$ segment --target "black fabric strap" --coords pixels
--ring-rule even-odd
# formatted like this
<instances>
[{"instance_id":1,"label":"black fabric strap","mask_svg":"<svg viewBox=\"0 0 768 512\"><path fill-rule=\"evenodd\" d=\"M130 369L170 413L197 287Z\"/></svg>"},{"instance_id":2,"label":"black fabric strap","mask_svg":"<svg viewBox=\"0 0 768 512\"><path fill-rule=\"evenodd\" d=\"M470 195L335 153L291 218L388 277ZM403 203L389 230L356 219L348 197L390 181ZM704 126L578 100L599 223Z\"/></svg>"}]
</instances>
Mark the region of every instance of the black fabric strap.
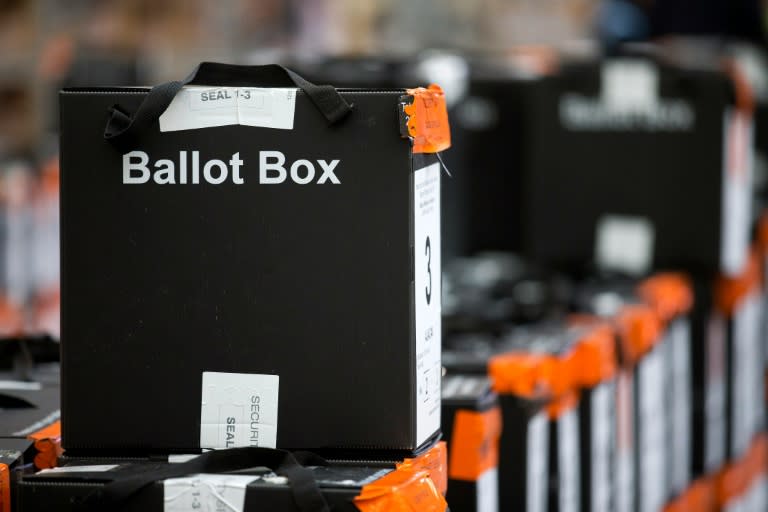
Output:
<instances>
[{"instance_id":1,"label":"black fabric strap","mask_svg":"<svg viewBox=\"0 0 768 512\"><path fill-rule=\"evenodd\" d=\"M338 122L347 116L353 108L335 88L329 85L315 85L289 69L279 65L245 66L205 62L199 65L188 77L181 81L173 81L158 85L152 88L135 113L131 115L117 105L112 106L103 137L111 141L130 138L138 135L152 126L167 108L183 86L196 84L222 86L287 87L297 87L303 91L330 124Z\"/></svg>"},{"instance_id":2,"label":"black fabric strap","mask_svg":"<svg viewBox=\"0 0 768 512\"><path fill-rule=\"evenodd\" d=\"M297 510L301 512L331 512L317 484L313 472L310 468L302 466L290 452L276 449L247 447L207 452L184 463L170 464L162 468L114 481L88 495L77 507L80 512L118 511L128 505L129 500L148 486L158 481L201 473L221 473L257 467L267 467L279 475L287 478ZM322 459L316 458L312 460L320 465Z\"/></svg>"}]
</instances>

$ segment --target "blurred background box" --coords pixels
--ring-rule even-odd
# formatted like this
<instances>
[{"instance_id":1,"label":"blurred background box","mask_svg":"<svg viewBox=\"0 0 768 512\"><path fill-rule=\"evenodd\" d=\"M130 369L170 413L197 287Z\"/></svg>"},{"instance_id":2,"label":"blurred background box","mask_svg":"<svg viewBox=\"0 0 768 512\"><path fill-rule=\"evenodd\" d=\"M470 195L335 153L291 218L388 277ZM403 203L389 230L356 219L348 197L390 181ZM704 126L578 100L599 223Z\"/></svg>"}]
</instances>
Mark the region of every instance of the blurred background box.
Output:
<instances>
[{"instance_id":1,"label":"blurred background box","mask_svg":"<svg viewBox=\"0 0 768 512\"><path fill-rule=\"evenodd\" d=\"M579 271L585 263L606 257L601 251L628 250L627 244L637 244L633 257L641 259L628 270L641 273L652 268L684 268L693 272L737 274L745 260L749 244L752 180L752 104L724 72L713 69L686 69L643 58L634 58L564 66L557 75L544 80L535 92L533 121L528 128L530 158L525 172L524 219L528 252L536 260ZM697 225L713 226L707 230L690 229ZM635 221L644 229L630 231Z\"/></svg>"}]
</instances>

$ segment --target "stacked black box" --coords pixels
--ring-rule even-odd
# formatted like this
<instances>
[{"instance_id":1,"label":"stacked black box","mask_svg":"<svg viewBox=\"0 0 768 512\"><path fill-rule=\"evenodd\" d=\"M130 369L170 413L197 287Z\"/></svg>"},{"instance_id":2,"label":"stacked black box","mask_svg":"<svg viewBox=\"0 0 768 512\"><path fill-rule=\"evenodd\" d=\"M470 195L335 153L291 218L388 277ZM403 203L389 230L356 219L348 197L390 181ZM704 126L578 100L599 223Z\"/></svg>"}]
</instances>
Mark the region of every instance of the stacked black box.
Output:
<instances>
[{"instance_id":1,"label":"stacked black box","mask_svg":"<svg viewBox=\"0 0 768 512\"><path fill-rule=\"evenodd\" d=\"M482 347L472 342L445 352L443 360L449 377L452 373L490 376L494 391L498 394L503 426L499 444L498 479L499 491L498 504L499 510L527 510L533 512L543 512L547 510L549 485L549 424L545 407L548 400L549 385L539 369L543 364L551 369L552 362L551 358L523 353L508 356L498 355L504 352L503 344L496 340Z\"/></svg>"},{"instance_id":2,"label":"stacked black box","mask_svg":"<svg viewBox=\"0 0 768 512\"><path fill-rule=\"evenodd\" d=\"M667 470L668 492L670 496L678 495L687 489L692 480L693 452L693 396L692 345L700 341L692 337L692 327L694 300L693 284L686 275L675 273L658 273L638 283L637 295L656 312L664 331L661 343L662 357L666 370L664 378L666 426L665 431L667 461L665 465Z\"/></svg>"},{"instance_id":3,"label":"stacked black box","mask_svg":"<svg viewBox=\"0 0 768 512\"><path fill-rule=\"evenodd\" d=\"M586 284L577 297L584 310L612 319L616 329L621 368L618 374L616 404L617 412L614 493L616 510L654 511L665 504L669 494L667 469L671 468L667 456L668 445L667 434L667 408L665 390L667 371L664 358L666 350L660 317L650 306L640 303L640 298L634 295L635 282L622 280L614 282L610 280Z\"/></svg>"},{"instance_id":4,"label":"stacked black box","mask_svg":"<svg viewBox=\"0 0 768 512\"><path fill-rule=\"evenodd\" d=\"M561 320L567 312L570 300L571 280L557 273L547 271L513 254L497 252L488 252L465 258L458 258L446 265L444 270L443 321L444 344L448 347L465 334L482 333L492 336L500 336L513 325L526 325Z\"/></svg>"},{"instance_id":5,"label":"stacked black box","mask_svg":"<svg viewBox=\"0 0 768 512\"><path fill-rule=\"evenodd\" d=\"M68 464L61 470L42 473L20 482L27 509L89 505L130 509L226 507L231 495L240 509L316 510L318 506L366 510L388 508L387 498L436 511L445 510L445 449L440 442L441 320L440 152L450 146L445 99L440 88L349 90L314 85L281 66L235 66L203 62L186 80L148 88L69 89L61 92L62 413ZM232 474L263 464L277 474L240 479ZM134 461L93 468L95 461ZM178 466L170 461L194 456Z\"/></svg>"},{"instance_id":6,"label":"stacked black box","mask_svg":"<svg viewBox=\"0 0 768 512\"><path fill-rule=\"evenodd\" d=\"M637 509L644 512L659 510L667 501L669 494L666 424L667 420L665 379L666 373L663 357L665 350L661 344L662 338L658 319L651 310L642 306L627 306L620 314L618 320L620 338L633 349L635 355L629 358L637 361L634 374L633 391L634 413L634 478L635 488L634 493Z\"/></svg>"},{"instance_id":7,"label":"stacked black box","mask_svg":"<svg viewBox=\"0 0 768 512\"><path fill-rule=\"evenodd\" d=\"M707 361L699 339L704 321L694 308L694 289L690 279L681 273L661 272L641 280L621 278L598 279L587 282L580 293L579 302L596 313L613 316L619 328L619 354L623 364L617 383L625 388L628 376L636 373L631 368L636 364L638 369L633 384L637 398L634 402L638 413L634 422L637 426L637 439L646 446L639 445L637 466L650 475L642 486L648 487L638 499L658 504L684 491L692 481L693 457L698 418L694 411L699 409L692 388ZM625 389L622 400L628 399ZM623 499L617 494L616 499Z\"/></svg>"},{"instance_id":8,"label":"stacked black box","mask_svg":"<svg viewBox=\"0 0 768 512\"><path fill-rule=\"evenodd\" d=\"M581 500L581 467L579 409L579 397L576 392L572 391L555 399L547 407L547 413L550 419L549 454L549 509L558 512L571 512L580 510Z\"/></svg>"},{"instance_id":9,"label":"stacked black box","mask_svg":"<svg viewBox=\"0 0 768 512\"><path fill-rule=\"evenodd\" d=\"M282 456L279 451L254 448L243 448L209 453L183 463L151 462L93 463L88 465L74 463L26 477L18 485L20 504L27 511L100 509L180 511L202 508L206 510L275 510L299 512L318 509L318 502L339 511L357 511L387 510L404 503L419 503L419 510L438 512L445 510L445 503L428 472L379 466L327 465L319 459L308 461L306 465L275 460ZM235 472L219 473L221 467L241 470Z\"/></svg>"},{"instance_id":10,"label":"stacked black box","mask_svg":"<svg viewBox=\"0 0 768 512\"><path fill-rule=\"evenodd\" d=\"M613 510L615 501L614 490L611 484L614 477L613 469L616 446L616 420L618 413L616 405L616 380L617 366L615 334L608 324L601 327L596 325L591 331L591 335L581 339L575 348L576 360L573 365L575 373L574 378L580 391L579 404L580 464L581 498L581 510L588 511Z\"/></svg>"},{"instance_id":11,"label":"stacked black box","mask_svg":"<svg viewBox=\"0 0 768 512\"><path fill-rule=\"evenodd\" d=\"M523 218L521 214L524 197L524 178L529 156L529 127L535 114L530 104L540 79L523 75L509 66L494 62L475 62L472 68L467 94L452 108L452 125L462 150L450 156L446 161L461 183L459 204L464 208L466 221L456 227L464 230L461 248L465 256L484 251L520 251L523 247Z\"/></svg>"},{"instance_id":12,"label":"stacked black box","mask_svg":"<svg viewBox=\"0 0 768 512\"><path fill-rule=\"evenodd\" d=\"M722 277L718 280L716 287L716 304L724 320L726 328L726 371L727 377L726 408L727 412L726 433L726 457L730 460L739 458L745 454L753 440L754 436L765 428L765 383L764 378L765 342L761 328L764 317L761 277L757 255L753 252L740 275L732 278Z\"/></svg>"},{"instance_id":13,"label":"stacked black box","mask_svg":"<svg viewBox=\"0 0 768 512\"><path fill-rule=\"evenodd\" d=\"M502 510L528 506L528 510L538 510L538 506L558 510L577 510L580 505L580 443L577 389L579 385L577 368L582 362L578 347L582 341L593 336L593 327L571 326L559 322L515 329L506 336L496 355L489 360L488 367L495 389L500 396L504 429L501 437L499 469L500 477L500 506ZM544 410L532 409L532 404L544 404ZM548 475L542 485L541 475ZM547 497L542 504L541 492ZM521 463L525 454L526 464Z\"/></svg>"},{"instance_id":14,"label":"stacked black box","mask_svg":"<svg viewBox=\"0 0 768 512\"><path fill-rule=\"evenodd\" d=\"M498 473L499 439L502 427L501 414L497 395L491 390L489 380L484 376L460 375L448 375L443 379L442 410L442 429L449 453L448 464L448 491L446 498L453 512L491 512L498 511Z\"/></svg>"},{"instance_id":15,"label":"stacked black box","mask_svg":"<svg viewBox=\"0 0 768 512\"><path fill-rule=\"evenodd\" d=\"M18 498L17 483L23 475L33 471L33 463L36 453L33 440L16 437L0 437L0 510L7 512L18 509L16 504Z\"/></svg>"}]
</instances>

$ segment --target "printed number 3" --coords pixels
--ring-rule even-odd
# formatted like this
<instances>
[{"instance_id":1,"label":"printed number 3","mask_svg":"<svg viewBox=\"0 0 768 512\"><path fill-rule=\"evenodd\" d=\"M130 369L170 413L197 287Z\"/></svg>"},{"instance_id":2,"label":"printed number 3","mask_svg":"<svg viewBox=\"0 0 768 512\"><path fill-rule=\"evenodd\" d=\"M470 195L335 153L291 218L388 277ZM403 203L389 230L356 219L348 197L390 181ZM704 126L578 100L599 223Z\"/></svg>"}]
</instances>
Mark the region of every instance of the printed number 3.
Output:
<instances>
[{"instance_id":1,"label":"printed number 3","mask_svg":"<svg viewBox=\"0 0 768 512\"><path fill-rule=\"evenodd\" d=\"M430 265L431 263L431 243L428 235L426 239L425 250L425 255L427 255L427 261L428 283L428 287L425 288L426 300L427 304L429 305L431 301L432 289L432 277Z\"/></svg>"}]
</instances>

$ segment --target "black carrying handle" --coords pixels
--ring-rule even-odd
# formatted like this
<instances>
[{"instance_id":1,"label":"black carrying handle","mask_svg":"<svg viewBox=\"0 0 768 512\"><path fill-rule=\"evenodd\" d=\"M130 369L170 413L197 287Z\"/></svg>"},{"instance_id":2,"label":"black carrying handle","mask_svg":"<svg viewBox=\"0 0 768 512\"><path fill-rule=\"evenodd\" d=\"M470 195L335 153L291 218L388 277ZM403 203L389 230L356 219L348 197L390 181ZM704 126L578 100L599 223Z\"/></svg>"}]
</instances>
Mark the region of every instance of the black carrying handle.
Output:
<instances>
[{"instance_id":1,"label":"black carrying handle","mask_svg":"<svg viewBox=\"0 0 768 512\"><path fill-rule=\"evenodd\" d=\"M167 82L153 87L135 113L131 114L122 110L117 106L111 107L104 135L105 140L115 141L132 137L147 129L161 116L184 85L200 84L220 86L291 87L297 87L303 91L330 124L340 121L351 112L352 107L332 85L315 85L289 69L276 64L251 66L203 62L184 80Z\"/></svg>"},{"instance_id":2,"label":"black carrying handle","mask_svg":"<svg viewBox=\"0 0 768 512\"><path fill-rule=\"evenodd\" d=\"M83 512L110 511L118 510L143 489L157 481L200 473L222 473L258 467L267 467L278 475L286 477L297 509L302 512L330 512L330 509L317 484L312 470L304 466L289 451L267 448L245 447L206 452L184 463L172 464L162 468L112 482L86 496L77 509ZM300 458L318 465L324 465L325 461L317 456L309 457L302 453Z\"/></svg>"}]
</instances>

